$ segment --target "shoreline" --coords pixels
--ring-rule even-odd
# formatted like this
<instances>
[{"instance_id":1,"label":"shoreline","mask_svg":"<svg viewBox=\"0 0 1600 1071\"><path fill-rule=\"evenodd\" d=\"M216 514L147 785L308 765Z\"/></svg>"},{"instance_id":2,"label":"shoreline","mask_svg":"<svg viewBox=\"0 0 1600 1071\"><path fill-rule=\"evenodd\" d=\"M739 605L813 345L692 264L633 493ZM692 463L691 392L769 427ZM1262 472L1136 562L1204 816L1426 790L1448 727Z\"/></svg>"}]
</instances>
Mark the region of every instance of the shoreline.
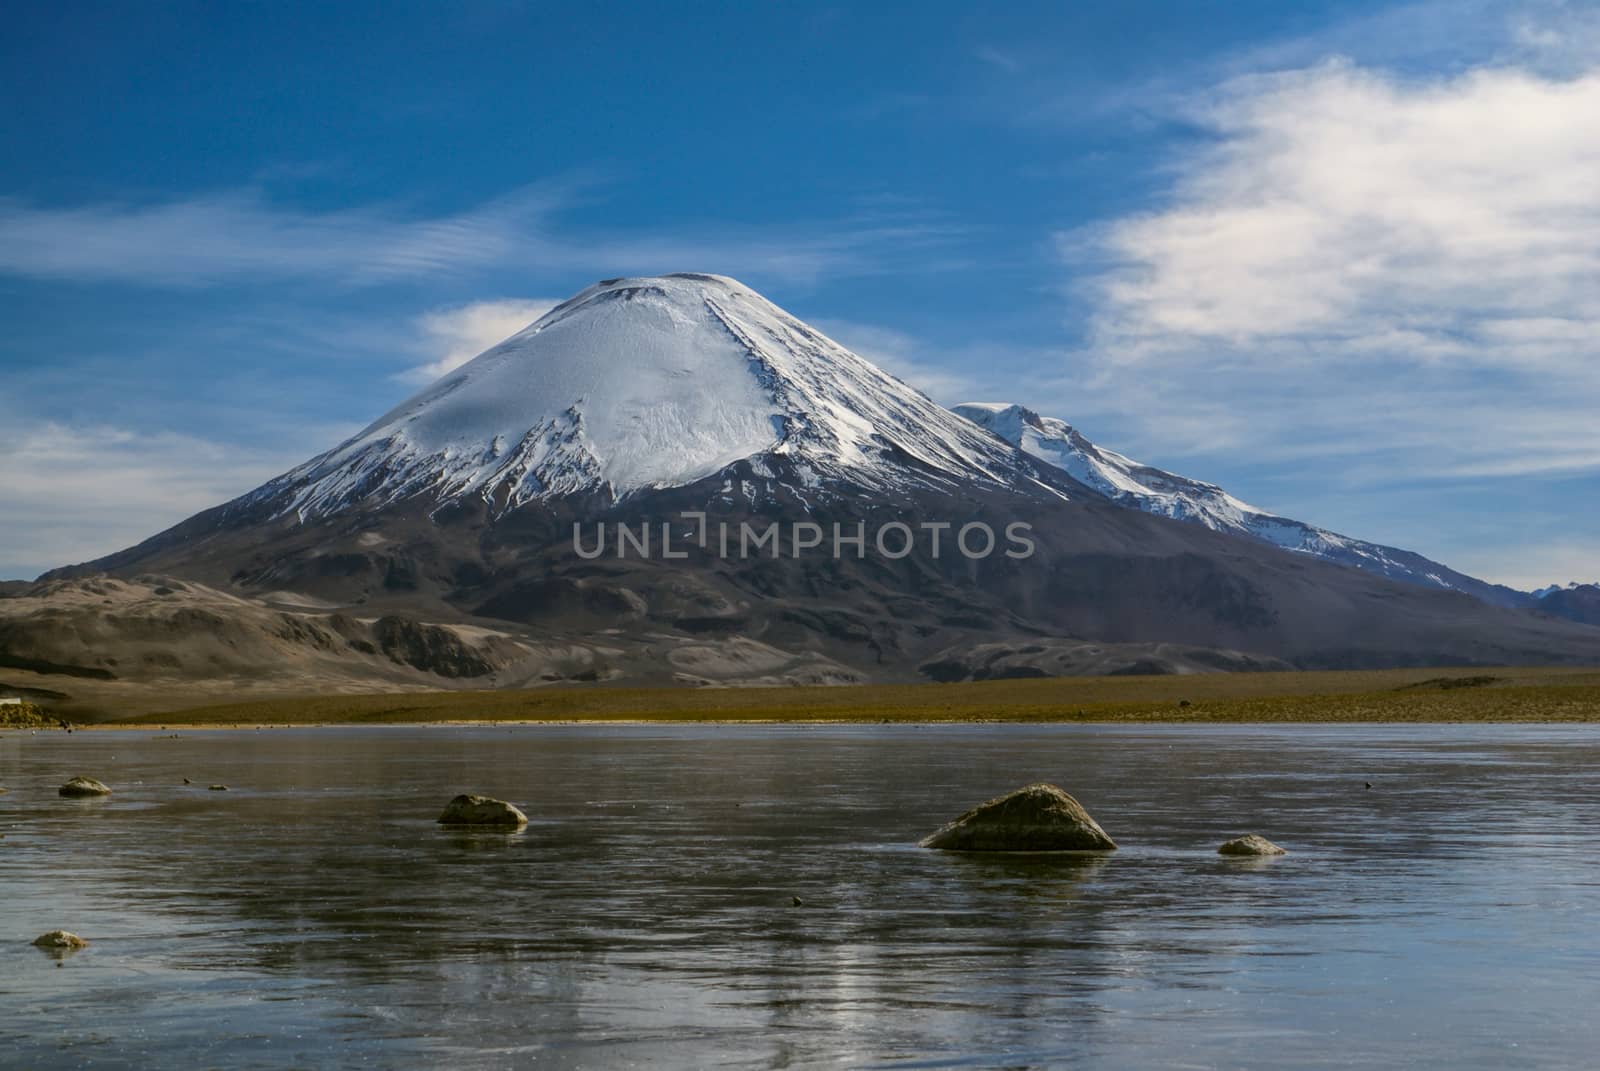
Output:
<instances>
[{"instance_id":1,"label":"shoreline","mask_svg":"<svg viewBox=\"0 0 1600 1071\"><path fill-rule=\"evenodd\" d=\"M223 723L196 723L173 726L108 724L74 726L74 732L153 732L174 735L184 732L239 731L257 732L314 729L434 729L512 727L673 726L826 726L935 727L966 725L1021 726L1072 725L1102 727L1181 727L1201 725L1235 726L1432 725L1576 725L1600 723L1600 715L1569 718L1310 718L1245 719L1241 718L1185 719L1103 718L1091 719L947 719L929 720L897 719L889 721L866 719L583 719L311 722L284 724ZM13 731L61 733L60 729Z\"/></svg>"},{"instance_id":2,"label":"shoreline","mask_svg":"<svg viewBox=\"0 0 1600 1071\"><path fill-rule=\"evenodd\" d=\"M271 727L366 725L484 726L489 725L813 724L1334 724L1600 722L1600 669L1589 667L1424 667L1409 669L1110 677L1029 678L943 684L925 683L769 688L578 687L507 690L303 694L197 703L178 692L146 692L139 703L110 703L95 713L59 712L76 729L165 732L187 728L265 729Z\"/></svg>"},{"instance_id":3,"label":"shoreline","mask_svg":"<svg viewBox=\"0 0 1600 1071\"><path fill-rule=\"evenodd\" d=\"M74 725L73 731L166 733L170 735L188 731L267 731L352 728L413 728L430 729L557 726L666 726L670 725L777 726L895 726L1016 725L1152 726L1237 725L1572 725L1600 723L1600 710L1575 716L1559 717L1540 716L1474 717L1460 715L1368 717L1298 716L1257 717L1227 716L1177 718L1158 716L1028 718L978 717L908 718L835 717L831 718L698 718L678 717L377 720L312 721L292 723L223 722L157 723L109 723ZM18 729L13 731L61 733L61 728Z\"/></svg>"}]
</instances>

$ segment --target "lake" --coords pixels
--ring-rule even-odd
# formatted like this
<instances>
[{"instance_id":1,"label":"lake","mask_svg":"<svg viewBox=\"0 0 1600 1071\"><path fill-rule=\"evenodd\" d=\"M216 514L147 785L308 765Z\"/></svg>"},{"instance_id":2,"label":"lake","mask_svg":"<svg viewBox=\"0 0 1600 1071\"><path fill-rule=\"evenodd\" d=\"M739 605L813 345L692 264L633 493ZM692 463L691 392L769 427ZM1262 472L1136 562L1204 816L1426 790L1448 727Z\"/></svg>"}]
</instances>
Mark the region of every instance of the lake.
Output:
<instances>
[{"instance_id":1,"label":"lake","mask_svg":"<svg viewBox=\"0 0 1600 1071\"><path fill-rule=\"evenodd\" d=\"M262 731L0 733L0 1063L7 1067L883 1067L1325 1068L1590 1066L1600 1048L1600 733L1588 726L686 726L327 727ZM1036 779L1073 792L1122 847L1117 853L1013 858L952 855L916 848L914 842L969 806ZM433 820L461 790L512 800L532 818L520 834L450 832ZM1291 850L1276 860L1232 860L1215 854L1222 840L1254 830ZM55 927L85 935L92 946L59 961L28 942ZM113 785L105 800L62 800L54 788L80 772Z\"/></svg>"}]
</instances>

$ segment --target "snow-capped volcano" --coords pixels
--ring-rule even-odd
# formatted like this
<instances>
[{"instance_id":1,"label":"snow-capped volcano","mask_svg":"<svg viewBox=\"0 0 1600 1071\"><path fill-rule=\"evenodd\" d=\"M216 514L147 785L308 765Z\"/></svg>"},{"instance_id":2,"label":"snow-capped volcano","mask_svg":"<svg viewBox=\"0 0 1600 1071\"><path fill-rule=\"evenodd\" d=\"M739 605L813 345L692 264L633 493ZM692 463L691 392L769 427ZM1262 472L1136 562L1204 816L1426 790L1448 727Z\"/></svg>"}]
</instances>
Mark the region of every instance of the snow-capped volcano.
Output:
<instances>
[{"instance_id":1,"label":"snow-capped volcano","mask_svg":"<svg viewBox=\"0 0 1600 1071\"><path fill-rule=\"evenodd\" d=\"M700 274L601 281L394 409L355 437L240 498L215 506L114 555L51 573L48 582L122 578L155 601L129 628L139 644L180 633L201 652L193 673L222 663L276 680L289 654L357 680L492 669L471 679L508 686L584 681L802 683L1254 668L1591 662L1600 657L1600 632L1558 618L1550 595L1537 615L1490 606L1441 587L1493 597L1497 590L1410 554L1362 543L1256 510L1212 486L1155 470L1094 446L1068 426L1012 405L943 408L730 279ZM78 667L118 675L149 652L157 669L168 665L160 648L111 660L44 608L24 626L0 631L0 663ZM1027 531L1028 553L971 553L952 528ZM739 544L669 531L674 520L698 509ZM237 614L180 588L190 582L242 605ZM832 548L801 539L801 524L834 532ZM746 553L745 531L764 531L771 550ZM929 537L883 544L889 524ZM638 535L631 552L604 530ZM256 662L226 661L249 648ZM855 553L839 537L855 529Z\"/></svg>"},{"instance_id":2,"label":"snow-capped volcano","mask_svg":"<svg viewBox=\"0 0 1600 1071\"><path fill-rule=\"evenodd\" d=\"M1096 445L1065 421L1041 415L1023 406L1006 403L962 403L953 410L1030 455L1060 469L1091 490L1120 505L1205 526L1212 530L1243 535L1290 550L1420 585L1463 591L1499 605L1523 605L1529 600L1522 593L1467 576L1413 552L1360 540L1262 510L1232 496L1218 486L1157 469Z\"/></svg>"},{"instance_id":3,"label":"snow-capped volcano","mask_svg":"<svg viewBox=\"0 0 1600 1071\"><path fill-rule=\"evenodd\" d=\"M729 277L687 274L602 280L395 408L348 441L273 481L250 497L307 519L363 503L378 506L423 494L441 502L475 496L499 514L540 498L595 491L619 499L641 490L690 484L748 458L757 477L778 465L802 489L847 483L855 492L970 482L1062 492L1039 483L1030 464L1006 447Z\"/></svg>"},{"instance_id":4,"label":"snow-capped volcano","mask_svg":"<svg viewBox=\"0 0 1600 1071\"><path fill-rule=\"evenodd\" d=\"M1365 542L1258 509L1209 484L1162 471L1096 446L1068 424L1018 405L970 402L949 411L732 279L704 273L601 280L391 410L355 436L225 507L228 516L289 516L305 521L414 501L429 510L446 503L479 502L496 518L532 503L579 495L617 503L645 491L681 487L719 476L713 495L757 504L785 494L805 507L831 499L878 500L910 493L999 489L1047 499L1097 498L1413 583L1467 592L1492 602L1524 606L1530 597L1461 574L1411 552Z\"/></svg>"}]
</instances>

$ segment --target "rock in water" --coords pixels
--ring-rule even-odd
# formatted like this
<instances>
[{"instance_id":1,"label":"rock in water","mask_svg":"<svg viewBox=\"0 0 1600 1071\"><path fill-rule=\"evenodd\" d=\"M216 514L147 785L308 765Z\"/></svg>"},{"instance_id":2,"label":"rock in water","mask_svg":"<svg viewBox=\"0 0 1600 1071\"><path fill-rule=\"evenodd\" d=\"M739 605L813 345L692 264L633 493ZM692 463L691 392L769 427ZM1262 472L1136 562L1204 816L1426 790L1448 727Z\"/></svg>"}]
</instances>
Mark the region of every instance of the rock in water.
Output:
<instances>
[{"instance_id":1,"label":"rock in water","mask_svg":"<svg viewBox=\"0 0 1600 1071\"><path fill-rule=\"evenodd\" d=\"M996 798L974 808L919 842L924 847L955 851L988 852L1030 852L1116 849L1116 844L1074 798L1054 785L1037 782Z\"/></svg>"},{"instance_id":2,"label":"rock in water","mask_svg":"<svg viewBox=\"0 0 1600 1071\"><path fill-rule=\"evenodd\" d=\"M88 941L70 932L62 930L54 930L40 936L32 942L34 946L44 949L55 951L74 951L88 946Z\"/></svg>"},{"instance_id":3,"label":"rock in water","mask_svg":"<svg viewBox=\"0 0 1600 1071\"><path fill-rule=\"evenodd\" d=\"M442 824L488 826L518 828L526 824L527 816L515 806L504 801L476 795L462 794L451 800L437 821Z\"/></svg>"},{"instance_id":4,"label":"rock in water","mask_svg":"<svg viewBox=\"0 0 1600 1071\"><path fill-rule=\"evenodd\" d=\"M1219 854L1239 856L1270 856L1287 854L1287 851L1261 836L1252 833L1231 840L1221 845L1218 850Z\"/></svg>"},{"instance_id":5,"label":"rock in water","mask_svg":"<svg viewBox=\"0 0 1600 1071\"><path fill-rule=\"evenodd\" d=\"M113 791L100 781L88 777L78 776L73 778L58 788L58 795L65 797L86 797L106 795Z\"/></svg>"}]
</instances>

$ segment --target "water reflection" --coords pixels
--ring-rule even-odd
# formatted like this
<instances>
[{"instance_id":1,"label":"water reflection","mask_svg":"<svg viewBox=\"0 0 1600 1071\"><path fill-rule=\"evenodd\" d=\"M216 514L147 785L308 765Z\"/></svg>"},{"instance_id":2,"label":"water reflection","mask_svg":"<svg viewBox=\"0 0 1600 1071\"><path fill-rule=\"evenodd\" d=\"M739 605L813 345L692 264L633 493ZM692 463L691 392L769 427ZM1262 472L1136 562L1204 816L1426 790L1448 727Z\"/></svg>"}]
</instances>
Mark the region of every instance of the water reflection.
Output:
<instances>
[{"instance_id":1,"label":"water reflection","mask_svg":"<svg viewBox=\"0 0 1600 1071\"><path fill-rule=\"evenodd\" d=\"M1589 1023L1586 963L1600 948L1586 921L1600 904L1595 797L1583 790L1599 748L1577 729L1300 729L1013 727L811 729L703 727L345 730L188 734L176 739L99 734L0 740L6 917L0 953L0 1039L27 1067L75 1066L89 1053L133 1065L201 1061L239 1067L311 1063L495 1067L534 1061L561 1068L639 1062L689 1066L948 1065L1165 1064L1385 1066L1408 1059L1499 1067L1514 1041L1519 1063L1573 1064L1600 1039ZM1119 853L991 857L924 851L913 842L971 804L1041 778L1067 786L1124 847ZM463 790L515 801L532 820L518 833L463 831L434 823L442 803ZM17 941L68 923L95 944L57 971L45 957L13 953ZM1215 846L1253 827L1292 851L1273 860L1221 858ZM49 796L70 766L113 784L113 797L80 803Z\"/></svg>"}]
</instances>

